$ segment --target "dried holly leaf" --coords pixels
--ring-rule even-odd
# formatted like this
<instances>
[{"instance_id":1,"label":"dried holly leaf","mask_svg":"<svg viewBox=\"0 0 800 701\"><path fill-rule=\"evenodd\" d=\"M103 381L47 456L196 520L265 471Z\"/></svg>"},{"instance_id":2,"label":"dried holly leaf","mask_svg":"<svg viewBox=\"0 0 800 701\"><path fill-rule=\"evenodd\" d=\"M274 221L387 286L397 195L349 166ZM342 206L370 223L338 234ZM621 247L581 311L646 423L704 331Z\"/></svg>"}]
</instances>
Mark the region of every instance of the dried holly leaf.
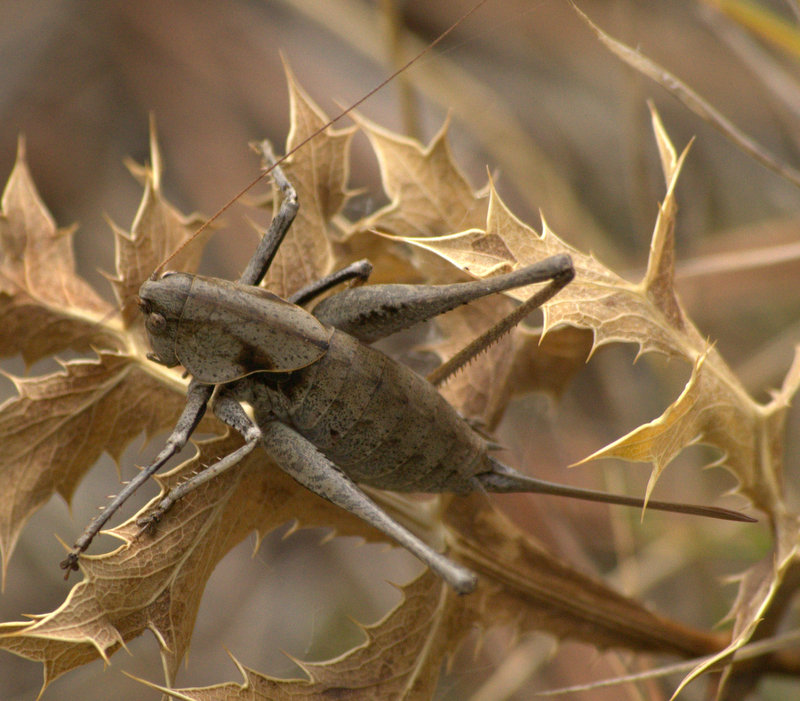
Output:
<instances>
[{"instance_id":1,"label":"dried holly leaf","mask_svg":"<svg viewBox=\"0 0 800 701\"><path fill-rule=\"evenodd\" d=\"M67 348L86 350L93 344L117 348L121 343L120 334L99 322L114 310L76 275L71 230L59 230L35 188L26 162L24 141L20 139L15 165L2 196L0 222L0 324L4 330L0 337L0 356L20 354L28 364Z\"/></svg>"},{"instance_id":2,"label":"dried holly leaf","mask_svg":"<svg viewBox=\"0 0 800 701\"><path fill-rule=\"evenodd\" d=\"M184 247L201 223L200 217L184 217L161 196L161 185L163 163L158 144L154 118L150 120L150 146L151 166L145 167L129 164L131 171L143 184L144 192L140 205L129 233L112 224L115 238L116 276L109 277L119 305L126 328L135 325L141 326L141 314L134 302L142 282L171 255L176 254L168 261L171 269L195 273L202 254L202 245L208 233L189 245ZM146 340L140 327L137 332L145 344Z\"/></svg>"},{"instance_id":3,"label":"dried holly leaf","mask_svg":"<svg viewBox=\"0 0 800 701\"><path fill-rule=\"evenodd\" d=\"M593 333L592 351L600 345L616 342L636 343L640 353L658 351L674 357L682 357L696 363L703 356L719 385L729 388L733 400L751 417L758 412L755 402L738 399L744 392L736 378L713 349L709 349L703 337L686 318L673 288L673 252L675 205L674 191L686 151L678 158L654 112L654 126L669 187L655 227L647 272L639 285L627 282L592 257L577 251L561 240L544 224L541 236L512 215L492 187L485 230L471 229L455 235L435 237L401 237L402 241L427 249L479 277L485 276L502 267L527 265L559 253L568 253L573 257L577 279L544 306L544 334L564 323ZM651 490L661 469L684 446L696 440L697 434L687 435L673 418L659 423L659 441L675 449L668 453L661 451L651 484ZM725 462L738 477L746 494L762 507L764 501L756 498L756 486L747 461ZM621 457L656 462L655 434L650 433L636 444L640 452ZM727 437L722 429L713 435L706 435L704 440L715 444L730 455L737 455L736 436ZM704 398L715 412L706 423L726 427L723 414L730 409L718 405L719 388ZM507 295L523 300L531 293L526 289L510 290Z\"/></svg>"},{"instance_id":4,"label":"dried holly leaf","mask_svg":"<svg viewBox=\"0 0 800 701\"><path fill-rule=\"evenodd\" d=\"M780 390L769 404L763 406L761 416L738 429L756 431L749 447L752 451L753 467L752 474L758 489L751 490L768 502L774 541L773 550L766 557L738 576L739 590L729 616L734 622L731 641L725 648L693 669L684 679L675 691L675 696L690 682L711 667L724 660L732 660L735 651L753 639L760 639L775 632L786 614L785 608L796 592L797 573L800 568L800 517L785 504L783 476L783 443L786 427L786 416L791 398L795 395L800 384L800 344L795 348L795 358ZM734 668L727 667L725 678L735 673ZM751 675L757 682L758 675Z\"/></svg>"},{"instance_id":5,"label":"dried holly leaf","mask_svg":"<svg viewBox=\"0 0 800 701\"><path fill-rule=\"evenodd\" d=\"M377 154L381 169L383 188L392 203L353 226L356 231L375 229L392 235L389 241L414 241L424 250L429 239L438 243L448 239L451 231L468 226L479 226L485 217L487 202L485 197L475 192L453 159L447 139L448 123L444 124L428 145L424 146L414 139L398 136L359 116L357 121L364 130ZM481 354L480 360L461 370L440 389L443 395L464 415L491 430L497 425L508 402L516 394L512 369L522 356L516 349L525 330L520 329L501 339ZM512 310L513 306L507 299L493 298L478 301L449 313L436 321L442 332L442 340L425 346L445 360ZM500 239L494 238L474 248L469 255L461 260L459 267L478 277L509 269L508 250ZM419 258L412 262L427 281L454 281L453 271ZM569 373L549 373L547 387L553 382L558 386L560 377L565 381Z\"/></svg>"},{"instance_id":6,"label":"dried holly leaf","mask_svg":"<svg viewBox=\"0 0 800 701\"><path fill-rule=\"evenodd\" d=\"M327 129L307 144L302 153L287 160L281 167L296 190L300 207L294 222L286 236L262 284L277 294L286 297L293 292L329 273L334 269L334 259L331 241L328 232L329 223L342 209L351 195L347 188L349 172L349 147L354 132L352 128L341 130ZM325 125L330 120L300 86L286 63L285 67L290 98L291 128L286 145L287 153ZM280 204L276 193L273 215Z\"/></svg>"},{"instance_id":7,"label":"dried holly leaf","mask_svg":"<svg viewBox=\"0 0 800 701\"><path fill-rule=\"evenodd\" d=\"M149 629L157 636L170 682L187 648L203 589L217 562L233 547L254 530L264 534L300 516L302 524L335 527L342 534L373 538L375 533L360 520L305 491L277 467L268 465L263 453L253 454L221 479L212 480L176 504L152 536L140 534L134 518L108 532L127 543L109 554L81 557L80 565L85 579L74 586L61 608L29 623L5 624L0 628L0 647L45 664L45 686L62 674L99 656L106 659L123 644ZM238 436L200 442L198 456L157 479L166 490L205 465L210 464L242 445Z\"/></svg>"},{"instance_id":8,"label":"dried holly leaf","mask_svg":"<svg viewBox=\"0 0 800 701\"><path fill-rule=\"evenodd\" d=\"M724 644L725 636L694 631L654 614L631 599L611 592L606 586L561 563L530 538L522 535L509 521L487 505L483 498L451 499L443 517L452 554L486 577L478 591L468 597L460 597L429 571L403 589L403 601L380 622L364 627L365 643L335 659L317 664L294 660L307 674L309 679L275 679L237 664L245 681L200 688L171 689L147 683L154 688L173 694L177 698L207 701L300 698L318 698L335 690L355 699L411 699L432 697L441 661L472 631L509 623L522 632L543 629L565 637L584 639L598 647L617 646L691 656L708 655Z\"/></svg>"},{"instance_id":9,"label":"dried holly leaf","mask_svg":"<svg viewBox=\"0 0 800 701\"><path fill-rule=\"evenodd\" d=\"M590 641L597 646L616 645L624 638L631 650L640 646L685 655L701 655L717 649L723 637L687 629L654 615L625 597L611 594L605 586L591 580L553 559L551 555L528 539L522 538L508 521L476 500L454 500L445 520L464 538L454 547L472 567L485 571L488 564L496 577L469 597L460 597L429 571L403 588L403 599L382 621L363 627L365 642L342 656L325 662L313 663L294 660L306 673L309 679L293 680L271 678L236 662L244 680L242 684L230 683L201 688L168 689L148 682L149 686L188 701L258 701L262 699L318 699L330 694L346 694L348 699L427 699L433 696L441 662L470 631L502 624L514 625L521 631L542 629L572 637L588 616L594 619ZM495 551L498 555L489 562L483 554ZM570 620L582 606L579 619Z\"/></svg>"},{"instance_id":10,"label":"dried holly leaf","mask_svg":"<svg viewBox=\"0 0 800 701\"><path fill-rule=\"evenodd\" d=\"M480 224L485 216L485 202L478 197L453 159L447 138L448 123L444 124L426 149L418 141L392 133L362 117L358 117L357 121L368 137L378 158L384 190L391 200L390 204L358 223L358 229L377 229L398 236L427 236L447 233Z\"/></svg>"},{"instance_id":11,"label":"dried holly leaf","mask_svg":"<svg viewBox=\"0 0 800 701\"><path fill-rule=\"evenodd\" d=\"M56 492L69 501L79 480L105 450L117 459L130 440L143 431L148 435L171 428L182 407L184 384L176 377L152 369L144 356L146 350L141 332L126 335L112 307L102 300L75 272L70 233L59 232L34 187L24 159L22 147L3 197L4 217L0 223L2 253L0 316L9 332L3 336L8 352L19 352L28 362L69 347L81 350L98 349L93 359L62 363L64 371L33 379L11 377L20 393L0 406L0 435L5 449L0 460L0 545L3 578L18 536L28 517ZM142 210L164 208L157 189L148 186Z\"/></svg>"},{"instance_id":12,"label":"dried holly leaf","mask_svg":"<svg viewBox=\"0 0 800 701\"><path fill-rule=\"evenodd\" d=\"M343 695L352 700L430 698L434 690L441 662L450 647L448 633L452 633L457 620L466 616L457 596L437 576L427 573L403 588L403 601L381 621L373 625L361 626L366 639L363 644L335 659L324 663L295 662L309 675L307 680L276 679L247 668L234 660L244 679L244 684L227 683L211 687L173 690L150 684L154 688L173 694L178 698L200 701L256 701L260 699L318 699L331 694Z\"/></svg>"},{"instance_id":13,"label":"dried holly leaf","mask_svg":"<svg viewBox=\"0 0 800 701\"><path fill-rule=\"evenodd\" d=\"M0 547L3 577L11 554L20 532L29 517L56 492L69 502L76 486L87 470L106 450L118 461L124 447L142 431L149 436L170 426L181 411L184 400L181 393L172 391L126 355L101 351L95 360L78 360L63 364L63 372L35 378L12 378L20 395L0 406L0 434L3 438L3 450L0 456ZM160 395L159 402L153 402L151 397Z\"/></svg>"},{"instance_id":14,"label":"dried holly leaf","mask_svg":"<svg viewBox=\"0 0 800 701\"><path fill-rule=\"evenodd\" d=\"M729 383L724 375L710 367L710 350L697 358L691 377L683 392L661 416L587 457L582 462L602 457L617 457L629 460L653 463L653 469L647 492L649 497L656 480L666 466L684 447L700 442L718 447L724 452L715 464L726 466L740 481L739 489L760 509L772 514L778 514L783 501L780 479L782 472L782 438L785 427L784 417L790 399L797 389L797 381L787 376L788 385L770 404L762 405L740 395L737 385Z\"/></svg>"},{"instance_id":15,"label":"dried holly leaf","mask_svg":"<svg viewBox=\"0 0 800 701\"><path fill-rule=\"evenodd\" d=\"M769 404L760 404L750 397L714 347L709 345L685 315L674 289L674 230L677 207L674 192L686 151L679 158L653 108L653 123L668 189L655 226L646 276L639 284L628 283L594 259L564 244L544 223L541 236L511 215L492 188L486 230L468 230L456 235L436 237L402 237L402 241L430 250L476 276L485 276L506 265L525 265L557 253L568 252L575 262L576 280L544 306L545 333L565 323L593 333L592 350L602 344L621 342L638 344L640 352L657 351L692 362L693 373L683 393L662 415L583 460L612 456L654 464L647 492L648 498L662 470L686 446L700 442L716 446L722 454L716 463L729 469L739 480L738 491L771 516L776 538L776 551L768 560L769 577L764 576L764 567L757 565L752 576L744 576L749 593L758 592L757 597L741 595L734 609L735 637L727 653L748 642L797 556L798 528L797 517L789 516L783 491L782 458L786 410L800 383L797 359L788 373L782 389ZM527 291L515 290L507 294L523 299ZM698 668L697 673L709 667L710 662Z\"/></svg>"}]
</instances>

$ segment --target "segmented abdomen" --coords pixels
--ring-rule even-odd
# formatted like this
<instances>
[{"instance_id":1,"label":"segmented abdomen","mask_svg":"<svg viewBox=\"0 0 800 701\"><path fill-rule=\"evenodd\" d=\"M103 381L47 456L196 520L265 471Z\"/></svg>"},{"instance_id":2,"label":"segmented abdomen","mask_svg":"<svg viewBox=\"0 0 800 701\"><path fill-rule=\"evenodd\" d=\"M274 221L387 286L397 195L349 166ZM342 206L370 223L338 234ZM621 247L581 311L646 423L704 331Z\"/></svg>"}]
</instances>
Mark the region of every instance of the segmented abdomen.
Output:
<instances>
[{"instance_id":1,"label":"segmented abdomen","mask_svg":"<svg viewBox=\"0 0 800 701\"><path fill-rule=\"evenodd\" d=\"M355 481L389 490L431 492L440 491L467 492L475 490L470 480L476 472L486 470L486 444L430 384L410 369L344 333L335 331L325 355L309 367L291 374L288 381L271 390L273 409L280 419L297 430Z\"/></svg>"}]
</instances>

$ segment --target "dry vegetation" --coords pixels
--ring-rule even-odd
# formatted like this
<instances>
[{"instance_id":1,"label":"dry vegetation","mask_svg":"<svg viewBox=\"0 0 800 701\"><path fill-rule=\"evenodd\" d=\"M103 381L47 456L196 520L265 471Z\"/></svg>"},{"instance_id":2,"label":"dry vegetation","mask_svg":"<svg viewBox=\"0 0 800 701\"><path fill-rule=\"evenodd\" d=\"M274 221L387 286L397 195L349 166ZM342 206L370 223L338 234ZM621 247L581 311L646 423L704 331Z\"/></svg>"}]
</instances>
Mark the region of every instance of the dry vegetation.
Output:
<instances>
[{"instance_id":1,"label":"dry vegetation","mask_svg":"<svg viewBox=\"0 0 800 701\"><path fill-rule=\"evenodd\" d=\"M350 698L528 699L534 690L569 686L684 663L665 677L574 693L569 698L667 698L686 681L680 697L783 698L797 692L797 413L788 408L798 385L798 193L795 179L800 9L793 1L748 5L720 2L583 2L580 6L596 24L681 77L676 100L640 73L673 83L663 70L593 32L568 4L491 1L434 56L428 56L365 108L355 130L340 125L293 156L288 173L300 192L301 214L267 284L280 295L365 254L376 264L375 281L437 281L489 274L568 249L576 261L577 279L544 310L544 330L525 326L459 374L443 391L462 412L494 430L511 464L545 478L666 499L749 509L761 523L744 525L626 510L525 495L416 501L378 494L385 508L480 574L481 587L461 598L355 518L308 494L259 456L175 506L155 538L134 538L130 523L97 543L72 589L59 578L60 539L71 540L119 482L110 455L128 478L169 428L180 409L184 384L178 375L152 367L131 296L158 262L197 226L178 210L213 209L253 175L246 141L266 135L289 148L325 121L316 100L331 114L376 83L390 64L439 33L470 4L286 0L268 4L202 3L19 5L0 38L21 60L6 67L1 142L9 173L0 225L0 348L12 375L0 413L0 537L5 590L0 602L3 621L17 621L25 613L54 613L0 627L0 661L0 698L31 699L38 693L44 664L47 698L159 698L120 671L179 688L188 699L313 698L347 688ZM446 357L514 303L504 298L449 315L422 335L402 335L389 349L422 369ZM246 218L267 221L257 193L208 242L202 270L231 278L253 250L255 235ZM201 444L204 464L234 444L225 437ZM146 131L149 110L156 114L164 157ZM172 266L191 271L201 255L199 245ZM126 154L150 165L127 174L118 165ZM292 64L288 103L278 48ZM20 130L28 137L12 170L12 147ZM565 470L588 456L621 457ZM167 485L193 468L191 461L169 473ZM8 25L38 38L22 46ZM74 235L56 227L74 220L80 227ZM95 269L113 270L111 288ZM709 104L743 132L717 119Z\"/></svg>"}]
</instances>

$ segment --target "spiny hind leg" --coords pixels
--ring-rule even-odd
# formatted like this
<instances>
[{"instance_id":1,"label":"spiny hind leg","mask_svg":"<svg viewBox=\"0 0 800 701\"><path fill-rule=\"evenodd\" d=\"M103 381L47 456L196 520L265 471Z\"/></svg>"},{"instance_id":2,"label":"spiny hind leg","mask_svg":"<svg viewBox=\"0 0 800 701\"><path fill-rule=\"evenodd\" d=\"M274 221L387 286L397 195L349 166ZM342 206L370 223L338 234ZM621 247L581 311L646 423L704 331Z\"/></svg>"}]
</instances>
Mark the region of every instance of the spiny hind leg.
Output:
<instances>
[{"instance_id":1,"label":"spiny hind leg","mask_svg":"<svg viewBox=\"0 0 800 701\"><path fill-rule=\"evenodd\" d=\"M291 428L274 420L264 427L262 441L266 450L280 467L301 484L316 494L359 517L395 540L427 565L451 586L457 593L464 594L473 591L478 581L474 573L437 552L395 521L379 507L348 477L344 474L312 444Z\"/></svg>"},{"instance_id":2,"label":"spiny hind leg","mask_svg":"<svg viewBox=\"0 0 800 701\"><path fill-rule=\"evenodd\" d=\"M445 285L408 285L400 284L372 285L344 290L321 301L311 312L319 319L368 343L435 317L458 306L491 294L550 280L551 284L534 297L540 304L566 285L575 276L571 258L565 253L505 274L468 282ZM529 306L528 311L536 307Z\"/></svg>"}]
</instances>

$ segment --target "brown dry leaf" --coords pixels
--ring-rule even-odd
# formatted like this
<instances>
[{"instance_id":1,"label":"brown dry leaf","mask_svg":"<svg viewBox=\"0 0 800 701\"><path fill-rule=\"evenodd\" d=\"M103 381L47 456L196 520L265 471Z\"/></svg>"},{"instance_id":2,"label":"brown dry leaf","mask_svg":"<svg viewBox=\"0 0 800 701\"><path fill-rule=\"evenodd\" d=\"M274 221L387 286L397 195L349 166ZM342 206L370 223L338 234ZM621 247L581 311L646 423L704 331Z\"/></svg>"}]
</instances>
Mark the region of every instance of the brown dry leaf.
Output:
<instances>
[{"instance_id":1,"label":"brown dry leaf","mask_svg":"<svg viewBox=\"0 0 800 701\"><path fill-rule=\"evenodd\" d=\"M429 574L406 588L406 599L385 620L369 629L367 644L328 664L304 665L315 681L271 681L287 695L315 689L370 685L404 699L428 696L444 658L472 628L512 622L521 632L542 629L598 645L695 655L712 653L724 645L728 637L697 632L653 615L639 602L624 597L562 563L494 511L484 496L434 499L420 504L389 492L378 499L389 512L431 542L449 546L451 553L483 575L479 592L459 598ZM194 492L168 512L155 534L138 536L134 518L111 532L125 542L114 552L81 559L84 578L56 611L25 623L6 623L0 629L0 646L45 664L45 685L64 672L98 657L106 659L128 640L150 629L160 641L168 685L187 648L202 591L217 562L251 530L263 534L295 517L301 525L327 525L339 533L384 539L357 518L308 493L255 452L241 465ZM102 447L116 456L133 434L114 425L116 420L149 432L170 427L180 406L182 384L176 375L147 363L138 324L120 338L125 350L101 351L98 360L67 363L64 373L19 383L21 396L0 407L0 427L10 426L2 440L15 440L32 454L27 457L32 483L45 470L44 455L57 449L85 416L103 415L102 422L82 426L93 442L67 470L63 485L49 475L50 487L36 489L37 499L58 488L66 497ZM678 355L708 352L702 341L683 318L671 289L672 188L681 162L670 165L670 188L645 285L627 284L588 256L573 252L582 279L547 308L545 328L565 322L593 330L595 345L620 339ZM309 208L308 218L298 226L277 283L283 292L305 282L289 280L287 269L300 253L312 249L346 199L346 134L339 134L314 150L296 153L290 176L305 189L301 208ZM425 245L453 259L473 259L477 250L508 259L506 265L535 260L565 247L550 231L540 238L513 218L492 192L486 233L470 230L460 237L425 238ZM404 175L386 189L398 195L381 216L398 228L420 220L416 205L426 184L428 203L439 201L438 225L447 226L448 214L476 197L458 184L459 200L449 189L437 195L440 182L430 174L454 169L442 133L431 152L440 156L418 159L419 145L405 143L399 166L418 187L409 189ZM154 151L154 168L149 173L131 251L159 251L159 243L135 243L174 230L179 219L158 194L159 159ZM201 443L199 456L160 478L165 489L239 444L238 439L226 438ZM324 117L290 77L293 106L292 139L300 138ZM134 290L145 254L125 254L118 284ZM26 507L0 501L14 534L35 504L30 497ZM316 277L338 263L327 248L306 274ZM41 440L34 440L15 416L39 416ZM137 400L143 402L136 417L147 416L147 426L126 417L122 404ZM18 217L17 237L4 236L3 243L24 240L26 215ZM561 353L563 367L573 369L578 353ZM383 157L382 169L393 172L395 157ZM41 212L38 198L28 197L26 208ZM786 403L796 384L790 382L780 400ZM496 398L481 405L503 410ZM400 680L386 678L387 671L399 670ZM79 285L64 272L65 284ZM383 134L381 141L403 141ZM519 368L516 358L507 374Z\"/></svg>"},{"instance_id":2,"label":"brown dry leaf","mask_svg":"<svg viewBox=\"0 0 800 701\"><path fill-rule=\"evenodd\" d=\"M776 474L773 465L761 474L754 459L755 446L738 443L759 432L742 430L764 420L763 407L748 396L729 368L686 317L674 290L674 227L676 208L674 191L686 151L678 158L654 111L654 127L667 181L667 193L656 222L646 277L638 284L627 282L592 257L579 252L562 241L544 224L541 236L512 215L492 188L485 231L473 229L449 236L431 237L404 237L400 240L430 250L481 278L502 267L526 265L565 251L573 257L577 279L544 306L544 334L564 323L593 333L593 349L612 342L637 343L640 353L656 351L692 362L696 367L695 377L679 400L647 433L626 437L590 457L611 455L655 463L650 490L663 467L685 446L698 440L716 445L725 455L725 465L740 479L741 489L759 508L775 513L782 496L770 487L765 475ZM525 288L507 293L521 300L530 294ZM705 387L689 391L706 373Z\"/></svg>"},{"instance_id":3,"label":"brown dry leaf","mask_svg":"<svg viewBox=\"0 0 800 701\"><path fill-rule=\"evenodd\" d=\"M447 137L448 123L444 124L427 147L415 139L399 135L381 127L360 115L353 117L365 132L378 159L384 191L390 203L372 214L345 227L344 240L354 255L367 257L377 266L372 278L375 282L422 281L429 283L451 282L459 276L455 269L443 267L437 263L428 267L418 256L409 262L407 247L389 246L385 240L376 239L373 233L378 231L397 236L425 236L446 234L464 227L479 225L485 218L486 200L476 194L453 158Z\"/></svg>"},{"instance_id":4,"label":"brown dry leaf","mask_svg":"<svg viewBox=\"0 0 800 701\"><path fill-rule=\"evenodd\" d=\"M450 647L448 637L454 634L460 637L459 620L470 617L455 594L434 574L427 572L403 589L402 603L376 624L362 627L366 639L364 643L334 660L321 663L295 662L309 675L307 680L286 680L267 676L245 667L234 659L244 679L244 684L229 683L202 688L169 689L154 685L150 685L177 698L195 701L246 701L292 699L318 699L334 693L354 700L430 698L434 690L441 661Z\"/></svg>"},{"instance_id":5,"label":"brown dry leaf","mask_svg":"<svg viewBox=\"0 0 800 701\"><path fill-rule=\"evenodd\" d=\"M282 166L287 177L295 188L300 205L298 213L262 283L265 287L284 297L331 272L334 267L334 258L328 230L329 222L341 211L351 194L346 190L349 171L349 148L354 129L336 130L329 128L306 145L302 153L290 159ZM308 138L328 122L328 118L301 88L285 62L285 66L290 97L291 127L286 146L287 152ZM274 197L276 212L279 200Z\"/></svg>"},{"instance_id":6,"label":"brown dry leaf","mask_svg":"<svg viewBox=\"0 0 800 701\"><path fill-rule=\"evenodd\" d=\"M36 190L26 163L24 141L20 139L16 163L2 196L0 223L0 323L4 331L0 336L0 356L20 354L28 364L67 348L86 351L92 343L114 347L121 345L118 334L97 323L113 309L75 274L71 230L59 230Z\"/></svg>"},{"instance_id":7,"label":"brown dry leaf","mask_svg":"<svg viewBox=\"0 0 800 701\"><path fill-rule=\"evenodd\" d=\"M142 281L148 277L168 256L178 251L169 262L172 269L190 272L196 271L202 254L202 244L209 232L194 244L181 248L190 238L201 223L200 217L184 217L160 195L163 164L158 144L154 118L150 118L150 151L151 165L147 168L134 163L128 164L132 174L143 184L144 192L140 205L129 233L112 224L115 237L116 275L110 279L126 328L134 324L141 324L141 315L134 302ZM139 329L139 336L146 342L144 334Z\"/></svg>"},{"instance_id":8,"label":"brown dry leaf","mask_svg":"<svg viewBox=\"0 0 800 701\"><path fill-rule=\"evenodd\" d=\"M161 523L155 536L140 535L134 518L109 532L127 543L110 553L80 559L84 580L74 586L61 608L29 623L10 623L0 626L0 647L45 664L45 686L63 673L100 656L106 659L123 644L150 629L160 642L169 684L187 648L204 587L217 562L235 545L255 529L263 534L299 516L303 524L335 527L341 534L374 537L374 532L359 519L307 493L278 468L265 469L263 454L251 454L239 467L219 479L212 480L179 502ZM198 456L158 479L165 488L173 486L204 464L208 465L241 445L241 439L228 437L200 443ZM156 397L164 392L152 391Z\"/></svg>"},{"instance_id":9,"label":"brown dry leaf","mask_svg":"<svg viewBox=\"0 0 800 701\"><path fill-rule=\"evenodd\" d=\"M434 253L473 276L483 277L537 261L555 253L570 252L579 277L544 308L544 332L564 322L584 330L570 334L580 349L568 357L547 354L550 344L539 347L542 358L538 369L531 366L531 334L520 328L503 338L443 386L442 393L466 415L490 427L495 425L514 389L559 389L598 345L637 339L642 352L652 350L678 355L669 325L682 325L671 288L672 260L653 257L652 276L639 286L628 283L593 258L574 249L556 237L546 226L541 237L509 212L492 186L484 228L477 228L483 200L473 193L453 163L449 151L441 142L446 133L446 124L427 149L412 139L398 140L369 124L368 133L378 149L382 170L393 175L383 186L394 202L369 220L377 228L393 232L418 229L414 235L393 235L393 241L408 243ZM491 300L452 312L436 322L445 330L443 341L430 347L443 358L448 357L512 309L507 300ZM457 216L444 221L438 214L452 211L446 199L438 200L434 184L443 178L448 184L446 194L454 187L458 203L471 203L469 229L460 233L434 235L446 226L461 223ZM431 213L398 224L395 213L406 199L413 204L413 212ZM658 256L671 256L671 231L663 231ZM524 382L510 370L513 366L535 370ZM510 291L507 296L524 301L532 292L529 288ZM674 159L670 179L674 183L682 161ZM662 215L659 226L669 228L673 219ZM663 208L668 213L672 197L671 189ZM594 339L589 349L585 348L590 333ZM700 339L696 331L692 341Z\"/></svg>"},{"instance_id":10,"label":"brown dry leaf","mask_svg":"<svg viewBox=\"0 0 800 701\"><path fill-rule=\"evenodd\" d=\"M429 572L403 588L403 601L380 622L363 628L366 642L334 660L318 663L296 662L307 674L309 679L276 679L238 665L245 683L230 683L201 688L168 689L176 698L198 701L255 701L259 699L315 699L336 691L354 699L427 699L433 694L441 662L471 630L507 624L522 631L545 630L559 636L582 639L600 647L624 645L631 650L641 649L693 657L710 654L724 644L725 636L695 631L653 614L633 600L610 591L605 585L589 578L557 560L532 539L521 534L508 520L487 505L484 498L451 499L444 515L451 552L486 578L477 592L462 598ZM148 684L165 692L167 688Z\"/></svg>"},{"instance_id":11,"label":"brown dry leaf","mask_svg":"<svg viewBox=\"0 0 800 701\"><path fill-rule=\"evenodd\" d=\"M378 159L384 189L391 202L385 207L358 223L358 229L376 229L398 236L429 236L448 233L480 224L485 215L485 202L478 197L453 159L447 138L448 123L444 124L426 149L417 140L396 135L360 116L357 121L368 137Z\"/></svg>"},{"instance_id":12,"label":"brown dry leaf","mask_svg":"<svg viewBox=\"0 0 800 701\"><path fill-rule=\"evenodd\" d=\"M3 577L18 537L28 518L55 493L70 501L75 488L91 465L107 450L118 461L125 446L142 431L148 436L171 427L185 402L183 395L170 389L129 356L112 352L100 352L95 360L76 360L65 364L62 372L35 378L13 378L20 396L9 400L0 407L0 435L3 441L3 450L0 456L0 544Z\"/></svg>"},{"instance_id":13,"label":"brown dry leaf","mask_svg":"<svg viewBox=\"0 0 800 701\"><path fill-rule=\"evenodd\" d=\"M393 241L412 241L425 250L429 241L440 255L451 232L466 227L479 227L486 218L487 199L473 190L453 159L447 140L448 123L444 124L428 145L424 146L414 139L398 136L361 117L357 121L365 131L378 157L385 191L392 203L355 225L357 231L375 229L392 235ZM535 389L557 394L588 355L581 342L572 363L564 363L561 351L549 352L557 344L548 342L535 357L541 368L531 374L530 332L522 327L502 338L481 354L480 359L460 371L439 390L464 415L489 429L496 427L509 400L518 393ZM475 337L511 311L513 306L507 299L494 298L479 301L453 311L437 320L442 336L441 340L425 347L444 359L450 357ZM501 238L488 236L476 242L470 251L462 251L457 266L477 277L508 270L511 255ZM453 281L453 272L418 256L414 264L427 281Z\"/></svg>"},{"instance_id":14,"label":"brown dry leaf","mask_svg":"<svg viewBox=\"0 0 800 701\"><path fill-rule=\"evenodd\" d=\"M493 573L492 580L469 597L460 597L429 571L401 589L404 595L400 604L378 623L363 627L365 643L333 660L320 663L296 662L309 677L303 680L276 679L247 668L234 660L244 679L243 684L230 683L201 688L170 689L148 684L185 701L249 701L289 699L318 699L330 694L346 694L347 699L427 699L433 696L441 662L472 629L510 623L521 630L543 629L572 638L587 619L592 619L591 643L599 646L616 645L625 638L628 646L691 656L702 655L719 648L722 637L690 630L655 615L625 597L612 594L607 588L559 562L534 542L521 536L508 521L477 499L453 501L444 518L456 532L452 550L478 571Z\"/></svg>"},{"instance_id":15,"label":"brown dry leaf","mask_svg":"<svg viewBox=\"0 0 800 701\"><path fill-rule=\"evenodd\" d=\"M56 492L69 501L79 480L105 450L117 459L128 442L143 431L148 435L171 428L182 407L184 384L176 376L162 373L144 358L145 342L141 331L125 333L114 311L75 273L70 234L57 231L32 182L21 149L3 198L2 243L3 320L11 331L2 337L20 344L3 348L4 355L19 351L29 361L66 348L100 348L94 358L63 363L63 371L34 379L12 378L20 394L0 406L0 427L4 448L0 464L0 544L3 577L18 536L28 517ZM168 207L161 199L157 188L150 179L139 215Z\"/></svg>"}]
</instances>

